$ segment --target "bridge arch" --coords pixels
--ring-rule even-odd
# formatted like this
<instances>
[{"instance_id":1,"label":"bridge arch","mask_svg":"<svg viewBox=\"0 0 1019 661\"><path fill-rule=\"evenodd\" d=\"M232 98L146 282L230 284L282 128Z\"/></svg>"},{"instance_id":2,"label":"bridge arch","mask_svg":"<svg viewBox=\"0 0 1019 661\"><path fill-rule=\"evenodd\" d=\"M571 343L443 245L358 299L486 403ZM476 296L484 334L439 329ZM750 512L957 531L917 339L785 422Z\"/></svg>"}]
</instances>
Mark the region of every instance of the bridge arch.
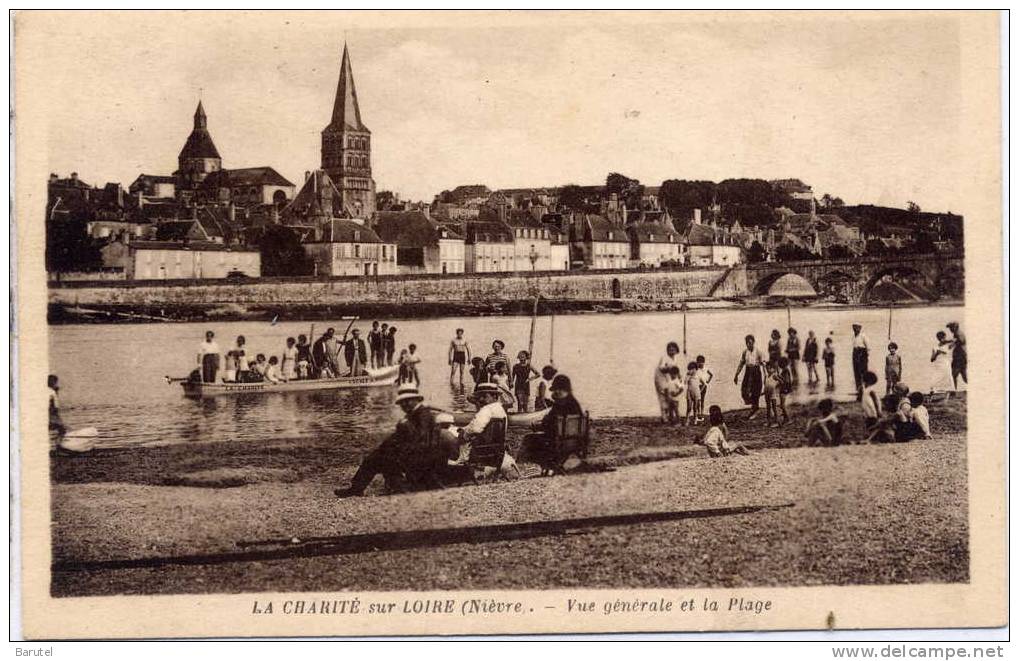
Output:
<instances>
[{"instance_id":1,"label":"bridge arch","mask_svg":"<svg viewBox=\"0 0 1019 661\"><path fill-rule=\"evenodd\" d=\"M924 272L909 266L899 265L881 269L873 273L863 286L861 294L861 302L865 303L907 300L935 301L939 298L938 288Z\"/></svg>"},{"instance_id":2,"label":"bridge arch","mask_svg":"<svg viewBox=\"0 0 1019 661\"><path fill-rule=\"evenodd\" d=\"M754 294L760 296L813 297L817 295L817 290L814 285L801 274L789 271L779 271L767 275L759 280L754 289Z\"/></svg>"}]
</instances>

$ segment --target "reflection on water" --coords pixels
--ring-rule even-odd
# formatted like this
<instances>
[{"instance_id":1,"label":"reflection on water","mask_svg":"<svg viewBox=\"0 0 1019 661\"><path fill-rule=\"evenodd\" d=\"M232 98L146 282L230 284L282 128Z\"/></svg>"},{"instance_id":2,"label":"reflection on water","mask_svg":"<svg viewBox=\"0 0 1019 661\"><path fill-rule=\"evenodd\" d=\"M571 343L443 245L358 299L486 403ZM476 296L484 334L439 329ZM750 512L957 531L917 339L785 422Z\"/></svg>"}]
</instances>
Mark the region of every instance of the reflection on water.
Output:
<instances>
[{"instance_id":1,"label":"reflection on water","mask_svg":"<svg viewBox=\"0 0 1019 661\"><path fill-rule=\"evenodd\" d=\"M308 323L277 323L229 323L50 327L51 372L60 375L62 411L69 427L96 426L102 433L102 445L129 445L289 438L336 437L338 442L391 427L398 415L392 404L395 388L237 395L196 401L185 399L179 385L167 386L162 376L185 376L194 366L198 346L206 329L215 330L222 350L228 349L237 335L245 334L250 351L280 355L287 337L310 333ZM682 342L683 313L664 313L562 316L555 320L555 365L572 378L577 396L594 416L654 415L658 412L652 385L652 372L668 341ZM398 321L400 346L417 343L423 390L432 404L456 410L470 410L465 391L449 382L448 347L455 328L463 327L473 352L487 356L493 339L502 339L511 358L528 345L529 317L458 318ZM724 310L692 310L687 317L687 360L703 354L715 378L708 391L708 403L734 409L742 405L733 376L746 333L753 333L762 345L773 328L785 333L788 325L786 309ZM791 310L791 322L805 342L807 330L814 330L821 344L831 332L836 352L836 397L847 398L854 392L851 364L851 323L862 323L872 345L870 364L883 386L889 315L888 309L806 309ZM964 321L962 307L926 307L895 310L892 315L892 339L900 346L905 382L915 389L928 390L936 378L929 360L935 333L952 320ZM538 318L535 341L535 366L539 368L550 360L550 318ZM823 366L818 366L823 385L808 388L804 368L794 402L824 396ZM326 328L320 323L316 335Z\"/></svg>"}]
</instances>

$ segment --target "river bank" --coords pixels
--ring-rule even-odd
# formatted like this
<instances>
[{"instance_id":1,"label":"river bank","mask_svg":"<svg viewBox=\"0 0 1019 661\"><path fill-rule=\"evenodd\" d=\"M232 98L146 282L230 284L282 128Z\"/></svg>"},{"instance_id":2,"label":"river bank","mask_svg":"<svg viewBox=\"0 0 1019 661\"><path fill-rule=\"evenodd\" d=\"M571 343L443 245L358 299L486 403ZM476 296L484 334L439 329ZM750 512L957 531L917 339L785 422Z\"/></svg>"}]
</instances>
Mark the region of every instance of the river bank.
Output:
<instances>
[{"instance_id":1,"label":"river bank","mask_svg":"<svg viewBox=\"0 0 1019 661\"><path fill-rule=\"evenodd\" d=\"M157 304L149 305L91 304L86 306L50 303L47 318L50 325L168 323L289 320L293 321L326 322L355 315L363 319L426 319L444 317L461 318L532 315L535 302L531 299L490 304L454 301L421 303L358 303L317 305L297 304L275 305L247 305ZM693 299L681 301L605 300L540 300L539 315L581 315L586 314L664 312L728 309L736 310L777 308L848 309L887 308L888 303L842 304L825 301L793 300L776 300L763 297L717 299ZM896 302L896 308L923 307L931 305L930 301ZM962 306L965 302L956 300L939 300L938 306Z\"/></svg>"},{"instance_id":2,"label":"river bank","mask_svg":"<svg viewBox=\"0 0 1019 661\"><path fill-rule=\"evenodd\" d=\"M666 427L646 417L596 420L590 469L560 478L533 478L405 495L336 500L331 489L348 481L361 454L351 447L316 442L286 443L211 442L148 448L102 450L83 457L53 457L53 593L59 596L135 593L226 592L273 590L460 589L518 588L785 585L964 581L968 576L964 398L931 407L936 440L892 445L852 445L835 448L802 448L802 425L809 411L794 410L792 424L772 429L730 413L730 434L753 450L750 456L711 460L693 441L705 428ZM862 437L862 420L847 404L849 439Z\"/></svg>"}]
</instances>

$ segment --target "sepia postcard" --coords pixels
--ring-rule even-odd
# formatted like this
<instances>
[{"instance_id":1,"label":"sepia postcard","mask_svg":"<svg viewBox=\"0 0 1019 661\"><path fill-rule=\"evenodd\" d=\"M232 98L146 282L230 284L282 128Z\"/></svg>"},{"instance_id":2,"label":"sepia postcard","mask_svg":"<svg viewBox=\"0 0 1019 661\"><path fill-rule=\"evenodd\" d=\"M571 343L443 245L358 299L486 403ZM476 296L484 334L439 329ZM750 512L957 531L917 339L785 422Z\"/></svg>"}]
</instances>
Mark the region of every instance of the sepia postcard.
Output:
<instances>
[{"instance_id":1,"label":"sepia postcard","mask_svg":"<svg viewBox=\"0 0 1019 661\"><path fill-rule=\"evenodd\" d=\"M1000 16L997 12L327 11L25 11L13 13L13 241L18 436L13 443L22 626L26 639L338 636L992 627L1007 625L1003 335Z\"/></svg>"}]
</instances>

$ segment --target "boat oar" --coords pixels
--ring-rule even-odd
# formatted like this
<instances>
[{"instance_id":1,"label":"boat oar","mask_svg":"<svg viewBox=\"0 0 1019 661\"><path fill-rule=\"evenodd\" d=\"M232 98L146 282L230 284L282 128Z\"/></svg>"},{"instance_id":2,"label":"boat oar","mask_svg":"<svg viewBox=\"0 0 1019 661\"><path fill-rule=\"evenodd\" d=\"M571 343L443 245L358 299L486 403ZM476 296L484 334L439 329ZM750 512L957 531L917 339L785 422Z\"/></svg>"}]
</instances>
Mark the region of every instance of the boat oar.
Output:
<instances>
[{"instance_id":1,"label":"boat oar","mask_svg":"<svg viewBox=\"0 0 1019 661\"><path fill-rule=\"evenodd\" d=\"M99 432L97 428L93 427L84 428L68 432L64 436L67 438L95 438L99 436Z\"/></svg>"},{"instance_id":2,"label":"boat oar","mask_svg":"<svg viewBox=\"0 0 1019 661\"><path fill-rule=\"evenodd\" d=\"M170 377L169 375L165 375L164 378L167 384L179 383L180 382L185 382L189 380L189 377Z\"/></svg>"}]
</instances>

